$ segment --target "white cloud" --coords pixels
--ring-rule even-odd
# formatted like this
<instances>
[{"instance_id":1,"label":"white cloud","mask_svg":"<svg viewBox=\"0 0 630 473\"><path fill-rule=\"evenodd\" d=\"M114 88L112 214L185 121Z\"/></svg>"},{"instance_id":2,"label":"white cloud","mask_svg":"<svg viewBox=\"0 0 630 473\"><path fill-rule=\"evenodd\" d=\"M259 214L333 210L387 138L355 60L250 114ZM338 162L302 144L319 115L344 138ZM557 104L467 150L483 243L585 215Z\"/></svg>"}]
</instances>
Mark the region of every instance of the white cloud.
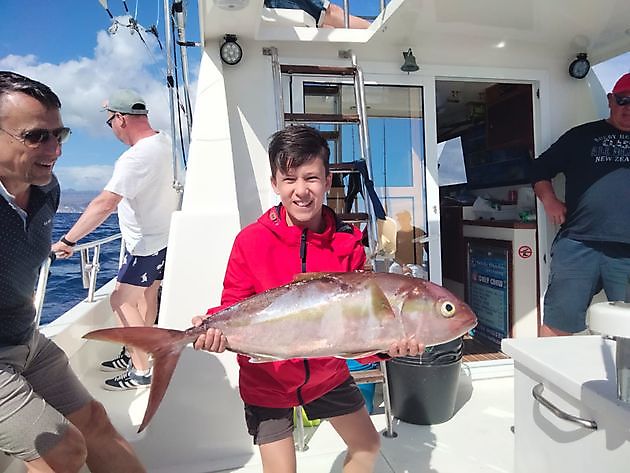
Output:
<instances>
[{"instance_id":1,"label":"white cloud","mask_svg":"<svg viewBox=\"0 0 630 473\"><path fill-rule=\"evenodd\" d=\"M109 180L113 172L113 166L107 165L92 165L90 166L55 166L55 173L60 183L61 189L88 190L101 190Z\"/></svg>"},{"instance_id":2,"label":"white cloud","mask_svg":"<svg viewBox=\"0 0 630 473\"><path fill-rule=\"evenodd\" d=\"M147 45L140 40L138 32L120 26L113 35L101 29L97 34L93 57L85 57L56 64L40 62L36 56L30 55L22 56L10 55L0 59L0 69L12 70L47 84L58 94L62 102L62 113L65 123L74 129L79 128L93 136L105 136L111 133L103 126L104 118L101 105L113 91L119 88L135 88L143 97L149 106L151 123L156 128L168 130L170 126L167 89L164 85L164 56L154 36L139 28ZM128 22L127 17L117 17L118 21L124 24Z\"/></svg>"}]
</instances>

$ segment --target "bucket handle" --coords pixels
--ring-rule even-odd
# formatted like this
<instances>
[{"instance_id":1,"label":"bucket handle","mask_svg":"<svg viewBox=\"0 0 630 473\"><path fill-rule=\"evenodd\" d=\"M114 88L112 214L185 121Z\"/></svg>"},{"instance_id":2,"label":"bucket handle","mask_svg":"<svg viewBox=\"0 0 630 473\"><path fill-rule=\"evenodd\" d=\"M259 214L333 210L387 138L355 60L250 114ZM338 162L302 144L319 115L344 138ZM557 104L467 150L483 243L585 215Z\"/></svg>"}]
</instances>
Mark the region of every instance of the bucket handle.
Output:
<instances>
[{"instance_id":1,"label":"bucket handle","mask_svg":"<svg viewBox=\"0 0 630 473\"><path fill-rule=\"evenodd\" d=\"M532 394L535 400L548 409L559 418L565 420L576 423L585 428L593 430L597 430L597 425L596 421L582 418L566 413L557 407L541 395L544 389L543 383L539 383L533 387Z\"/></svg>"}]
</instances>

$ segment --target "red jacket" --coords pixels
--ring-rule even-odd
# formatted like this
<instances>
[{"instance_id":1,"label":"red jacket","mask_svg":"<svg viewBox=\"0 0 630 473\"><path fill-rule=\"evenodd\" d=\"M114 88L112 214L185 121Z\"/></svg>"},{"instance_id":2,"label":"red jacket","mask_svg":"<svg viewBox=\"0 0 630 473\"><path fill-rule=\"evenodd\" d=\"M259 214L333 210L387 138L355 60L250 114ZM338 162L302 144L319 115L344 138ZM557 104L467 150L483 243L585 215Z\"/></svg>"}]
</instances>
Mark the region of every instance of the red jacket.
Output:
<instances>
[{"instance_id":1,"label":"red jacket","mask_svg":"<svg viewBox=\"0 0 630 473\"><path fill-rule=\"evenodd\" d=\"M241 301L253 295L291 282L296 274L303 272L336 271L351 271L364 268L365 252L361 242L362 234L356 227L339 222L331 209L323 207L326 229L321 235L295 226L289 227L286 223L286 210L280 205L269 210L254 223L243 229L236 237L228 263L220 307L208 310L209 314ZM348 378L349 372L345 361L337 358L297 359L267 363L250 363L248 356L238 355L240 370L240 394L245 403L266 407L290 407L311 402L338 386Z\"/></svg>"}]
</instances>

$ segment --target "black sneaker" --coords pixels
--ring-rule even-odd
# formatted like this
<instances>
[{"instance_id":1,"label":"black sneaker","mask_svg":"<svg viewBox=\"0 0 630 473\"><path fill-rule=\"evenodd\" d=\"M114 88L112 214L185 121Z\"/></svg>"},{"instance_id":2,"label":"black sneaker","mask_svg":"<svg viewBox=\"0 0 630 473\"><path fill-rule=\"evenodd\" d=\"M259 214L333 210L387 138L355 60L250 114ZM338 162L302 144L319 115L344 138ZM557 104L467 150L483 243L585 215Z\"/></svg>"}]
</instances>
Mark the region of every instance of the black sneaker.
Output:
<instances>
[{"instance_id":1,"label":"black sneaker","mask_svg":"<svg viewBox=\"0 0 630 473\"><path fill-rule=\"evenodd\" d=\"M123 373L113 378L105 380L103 386L104 389L112 391L116 391L147 388L150 387L151 381L151 374L145 375L137 375L132 368L131 368Z\"/></svg>"},{"instance_id":2,"label":"black sneaker","mask_svg":"<svg viewBox=\"0 0 630 473\"><path fill-rule=\"evenodd\" d=\"M127 352L125 347L123 347L118 357L108 361L102 362L100 366L100 370L106 372L122 371L127 369L130 363L131 359Z\"/></svg>"}]
</instances>

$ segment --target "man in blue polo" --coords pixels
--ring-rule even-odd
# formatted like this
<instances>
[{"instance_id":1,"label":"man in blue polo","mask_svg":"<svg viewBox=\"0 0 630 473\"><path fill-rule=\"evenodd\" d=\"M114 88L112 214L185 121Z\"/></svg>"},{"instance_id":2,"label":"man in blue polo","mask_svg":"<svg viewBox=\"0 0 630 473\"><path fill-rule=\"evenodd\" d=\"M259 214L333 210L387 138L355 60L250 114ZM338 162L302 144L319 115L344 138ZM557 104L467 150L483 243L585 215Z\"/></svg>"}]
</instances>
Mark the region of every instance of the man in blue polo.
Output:
<instances>
[{"instance_id":1,"label":"man in blue polo","mask_svg":"<svg viewBox=\"0 0 630 473\"><path fill-rule=\"evenodd\" d=\"M129 445L114 429L102 405L92 398L71 369L66 355L57 345L38 331L33 296L39 268L50 253L52 221L59 202L60 188L52 170L61 153L61 147L70 134L70 129L62 125L59 98L46 85L10 71L0 71L0 451L26 462L28 471L54 471L79 472L86 462L93 473L120 471L140 473L145 472Z\"/></svg>"},{"instance_id":2,"label":"man in blue polo","mask_svg":"<svg viewBox=\"0 0 630 473\"><path fill-rule=\"evenodd\" d=\"M118 273L116 287L110 297L110 303L122 326L153 326L157 315L158 290L163 278L171 215L178 207L180 198L173 186L174 178L173 174L171 138L163 131L154 130L148 121L148 110L144 100L133 90L123 89L113 93L105 106L108 116L106 122L118 139L131 147L117 159L112 177L104 189L89 205L72 228L52 248L59 257L66 258L70 256L76 242L94 230L116 209L126 251L123 264ZM129 353L124 349L117 358L103 362L100 367L104 371L123 371L121 374L105 381L103 387L109 390L124 390L148 387L152 379L148 355L140 350L128 348Z\"/></svg>"}]
</instances>

